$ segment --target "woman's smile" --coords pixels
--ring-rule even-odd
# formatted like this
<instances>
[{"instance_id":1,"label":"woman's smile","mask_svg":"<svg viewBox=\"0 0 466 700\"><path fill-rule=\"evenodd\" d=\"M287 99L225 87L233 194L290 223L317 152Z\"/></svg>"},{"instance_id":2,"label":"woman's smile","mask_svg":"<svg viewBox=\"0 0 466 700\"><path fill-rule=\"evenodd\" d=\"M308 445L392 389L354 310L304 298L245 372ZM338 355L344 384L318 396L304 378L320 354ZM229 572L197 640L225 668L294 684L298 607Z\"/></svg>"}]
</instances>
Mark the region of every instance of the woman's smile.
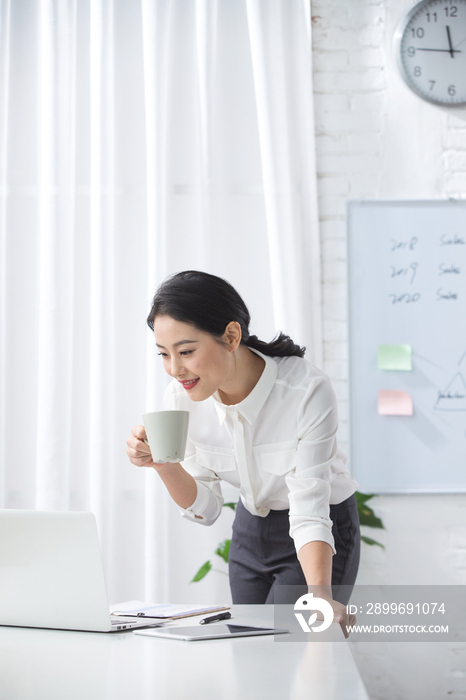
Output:
<instances>
[{"instance_id":1,"label":"woman's smile","mask_svg":"<svg viewBox=\"0 0 466 700\"><path fill-rule=\"evenodd\" d=\"M191 390L197 385L200 380L200 378L196 378L198 379L188 380L178 380L183 386L187 391Z\"/></svg>"}]
</instances>

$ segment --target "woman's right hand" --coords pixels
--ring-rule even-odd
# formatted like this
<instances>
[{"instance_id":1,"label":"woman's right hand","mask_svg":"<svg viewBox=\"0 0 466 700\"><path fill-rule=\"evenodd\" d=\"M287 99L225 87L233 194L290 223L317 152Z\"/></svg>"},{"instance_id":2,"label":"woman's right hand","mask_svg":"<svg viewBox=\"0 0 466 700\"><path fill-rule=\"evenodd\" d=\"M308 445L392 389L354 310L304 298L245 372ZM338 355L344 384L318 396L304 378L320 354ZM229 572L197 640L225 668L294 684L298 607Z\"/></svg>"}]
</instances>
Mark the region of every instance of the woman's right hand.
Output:
<instances>
[{"instance_id":1,"label":"woman's right hand","mask_svg":"<svg viewBox=\"0 0 466 700\"><path fill-rule=\"evenodd\" d=\"M146 467L159 468L165 465L153 462L149 445L145 441L147 438L146 432L144 426L139 425L132 428L130 436L127 441L127 448L126 452L131 462L138 467Z\"/></svg>"},{"instance_id":2,"label":"woman's right hand","mask_svg":"<svg viewBox=\"0 0 466 700\"><path fill-rule=\"evenodd\" d=\"M130 436L127 441L127 454L131 462L138 467L151 467L155 469L164 482L172 498L181 508L185 509L189 508L195 501L197 494L197 486L193 477L184 470L183 466L179 463L155 463L152 459L151 452L149 446L145 441L147 436L144 426L140 425L132 428ZM195 515L196 518L203 518L199 515Z\"/></svg>"}]
</instances>

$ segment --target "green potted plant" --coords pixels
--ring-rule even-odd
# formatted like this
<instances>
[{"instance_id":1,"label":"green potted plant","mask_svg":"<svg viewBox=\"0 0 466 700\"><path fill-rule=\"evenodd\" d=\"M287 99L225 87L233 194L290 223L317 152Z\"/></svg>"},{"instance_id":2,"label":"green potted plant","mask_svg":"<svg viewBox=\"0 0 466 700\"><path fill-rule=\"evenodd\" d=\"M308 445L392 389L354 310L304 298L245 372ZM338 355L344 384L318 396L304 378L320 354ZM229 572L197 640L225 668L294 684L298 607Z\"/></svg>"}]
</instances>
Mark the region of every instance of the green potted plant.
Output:
<instances>
[{"instance_id":1,"label":"green potted plant","mask_svg":"<svg viewBox=\"0 0 466 700\"><path fill-rule=\"evenodd\" d=\"M359 515L360 525L373 528L385 529L381 519L375 515L373 511L366 503L376 495L374 494L366 494L356 491L355 494ZM199 569L190 583L201 581L211 570L227 575L226 572L213 568L212 562L208 559ZM221 558L227 565L228 562L231 539L226 539L218 545L215 554ZM363 535L361 535L361 540L369 545L375 545L379 546L383 549L385 549L384 545L377 541ZM223 505L234 510L237 504L230 502Z\"/></svg>"}]
</instances>

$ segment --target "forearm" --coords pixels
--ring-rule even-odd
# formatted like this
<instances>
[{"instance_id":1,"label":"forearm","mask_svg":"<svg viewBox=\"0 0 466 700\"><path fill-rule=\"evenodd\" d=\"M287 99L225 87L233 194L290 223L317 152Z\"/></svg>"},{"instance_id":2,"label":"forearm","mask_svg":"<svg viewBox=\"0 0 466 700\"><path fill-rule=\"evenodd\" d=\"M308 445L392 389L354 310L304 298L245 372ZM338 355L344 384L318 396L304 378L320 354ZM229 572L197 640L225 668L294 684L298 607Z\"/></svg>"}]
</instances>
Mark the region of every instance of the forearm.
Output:
<instances>
[{"instance_id":1,"label":"forearm","mask_svg":"<svg viewBox=\"0 0 466 700\"><path fill-rule=\"evenodd\" d=\"M330 592L332 569L332 558L333 552L331 547L327 542L321 541L313 541L307 543L300 548L298 554L298 558L308 585L328 587Z\"/></svg>"},{"instance_id":2,"label":"forearm","mask_svg":"<svg viewBox=\"0 0 466 700\"><path fill-rule=\"evenodd\" d=\"M333 599L331 583L333 550L327 542L321 541L313 541L307 543L301 547L298 553L298 558L302 567L310 592L316 597L320 597L330 602L334 611L334 622L340 623L345 638L349 637L348 626L355 625L356 619L354 615L350 616L346 607L337 601Z\"/></svg>"},{"instance_id":3,"label":"forearm","mask_svg":"<svg viewBox=\"0 0 466 700\"><path fill-rule=\"evenodd\" d=\"M195 502L197 495L197 485L195 479L184 469L180 463L167 463L155 468L164 483L172 498L182 509L187 509Z\"/></svg>"}]
</instances>

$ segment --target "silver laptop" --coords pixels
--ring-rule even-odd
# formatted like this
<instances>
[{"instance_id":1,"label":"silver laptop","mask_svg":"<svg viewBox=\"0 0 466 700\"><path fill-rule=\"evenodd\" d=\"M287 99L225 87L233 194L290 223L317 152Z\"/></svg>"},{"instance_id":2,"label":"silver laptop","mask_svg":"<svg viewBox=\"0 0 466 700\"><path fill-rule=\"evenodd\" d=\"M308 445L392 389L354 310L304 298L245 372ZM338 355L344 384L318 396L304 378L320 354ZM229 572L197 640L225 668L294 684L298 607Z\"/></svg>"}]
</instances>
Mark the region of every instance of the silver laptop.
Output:
<instances>
[{"instance_id":1,"label":"silver laptop","mask_svg":"<svg viewBox=\"0 0 466 700\"><path fill-rule=\"evenodd\" d=\"M116 618L110 615L95 519L91 512L59 512L16 510L0 510L0 625L102 632L114 632L138 627L157 626L146 621Z\"/></svg>"}]
</instances>

